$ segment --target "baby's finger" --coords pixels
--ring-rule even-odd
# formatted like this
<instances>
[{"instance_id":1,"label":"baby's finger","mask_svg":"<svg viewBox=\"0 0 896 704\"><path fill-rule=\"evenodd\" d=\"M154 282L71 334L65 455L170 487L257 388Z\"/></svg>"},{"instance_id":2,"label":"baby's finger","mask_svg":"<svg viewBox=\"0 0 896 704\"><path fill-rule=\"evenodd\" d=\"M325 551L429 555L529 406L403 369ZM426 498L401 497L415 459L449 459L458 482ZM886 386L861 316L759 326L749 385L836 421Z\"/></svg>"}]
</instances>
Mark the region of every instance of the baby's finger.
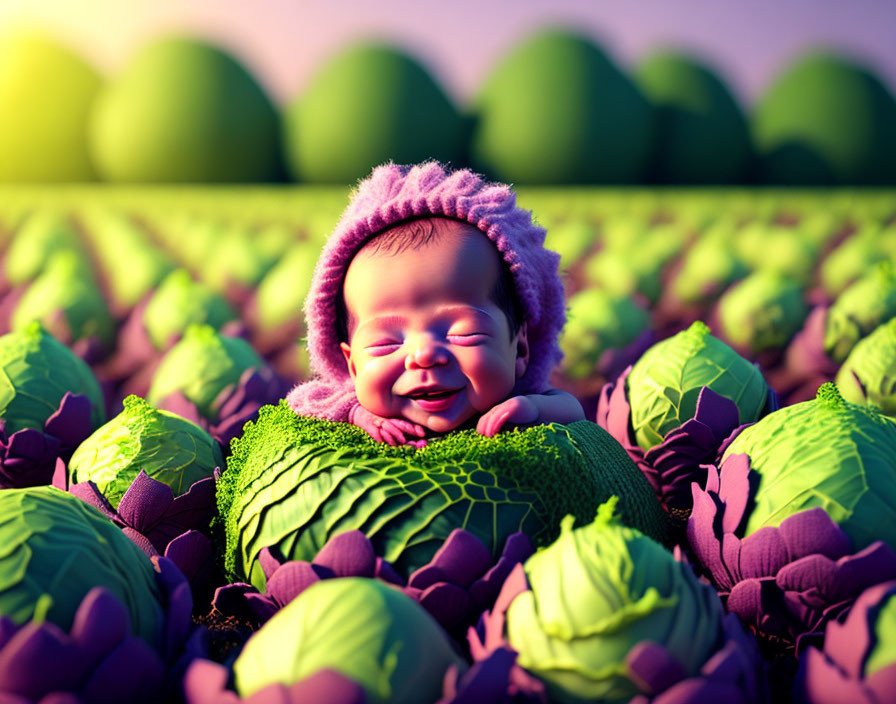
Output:
<instances>
[{"instance_id":1,"label":"baby's finger","mask_svg":"<svg viewBox=\"0 0 896 704\"><path fill-rule=\"evenodd\" d=\"M404 444L405 440L405 437L403 432L391 422L388 422L383 425L382 429L385 437L386 435L389 439L388 441L390 445Z\"/></svg>"},{"instance_id":2,"label":"baby's finger","mask_svg":"<svg viewBox=\"0 0 896 704\"><path fill-rule=\"evenodd\" d=\"M394 438L392 433L389 431L388 427L384 425L378 429L379 441L384 442L392 446L396 444L395 438Z\"/></svg>"},{"instance_id":3,"label":"baby's finger","mask_svg":"<svg viewBox=\"0 0 896 704\"><path fill-rule=\"evenodd\" d=\"M403 431L409 433L422 437L425 433L424 428L418 424L413 423L402 419L398 419L391 421Z\"/></svg>"},{"instance_id":4,"label":"baby's finger","mask_svg":"<svg viewBox=\"0 0 896 704\"><path fill-rule=\"evenodd\" d=\"M487 435L488 426L493 415L492 411L488 411L479 418L476 429L478 433L483 435Z\"/></svg>"},{"instance_id":5,"label":"baby's finger","mask_svg":"<svg viewBox=\"0 0 896 704\"><path fill-rule=\"evenodd\" d=\"M495 415L497 416L491 424L490 433L489 437L492 437L498 433L505 424L511 414L511 410L506 410Z\"/></svg>"}]
</instances>

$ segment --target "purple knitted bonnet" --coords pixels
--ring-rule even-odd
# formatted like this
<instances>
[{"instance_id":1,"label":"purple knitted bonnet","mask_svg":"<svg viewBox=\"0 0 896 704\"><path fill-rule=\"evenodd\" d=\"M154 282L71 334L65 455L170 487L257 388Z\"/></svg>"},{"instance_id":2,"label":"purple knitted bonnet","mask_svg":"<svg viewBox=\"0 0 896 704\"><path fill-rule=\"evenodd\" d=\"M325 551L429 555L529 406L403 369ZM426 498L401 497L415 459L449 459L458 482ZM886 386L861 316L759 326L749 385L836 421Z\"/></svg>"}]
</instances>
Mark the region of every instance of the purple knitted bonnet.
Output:
<instances>
[{"instance_id":1,"label":"purple knitted bonnet","mask_svg":"<svg viewBox=\"0 0 896 704\"><path fill-rule=\"evenodd\" d=\"M546 387L551 370L562 356L557 339L565 321L564 291L558 272L559 254L544 248L545 229L532 223L531 212L516 206L516 195L508 186L488 182L469 170L448 171L436 161L410 166L389 163L376 167L368 178L361 182L317 261L305 308L311 370L319 377L337 386L350 377L339 345L336 304L350 260L368 238L398 222L416 216L445 216L470 223L488 236L509 266L528 327L530 363L521 381L521 391L538 392Z\"/></svg>"}]
</instances>

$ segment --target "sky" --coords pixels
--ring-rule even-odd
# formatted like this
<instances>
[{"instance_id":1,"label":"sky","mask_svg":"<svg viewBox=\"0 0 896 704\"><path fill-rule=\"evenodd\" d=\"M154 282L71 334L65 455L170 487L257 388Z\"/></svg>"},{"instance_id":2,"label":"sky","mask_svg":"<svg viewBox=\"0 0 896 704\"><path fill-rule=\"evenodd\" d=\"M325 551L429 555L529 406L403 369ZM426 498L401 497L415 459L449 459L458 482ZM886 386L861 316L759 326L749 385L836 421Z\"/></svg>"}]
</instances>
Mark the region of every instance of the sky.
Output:
<instances>
[{"instance_id":1,"label":"sky","mask_svg":"<svg viewBox=\"0 0 896 704\"><path fill-rule=\"evenodd\" d=\"M461 103L471 100L495 63L521 39L548 26L572 27L589 36L624 68L632 68L652 51L663 47L685 50L714 68L746 107L755 102L780 70L806 50L822 47L838 50L871 69L896 94L896 0L443 0L125 0L0 0L0 34L22 28L42 28L71 45L110 77L123 68L137 49L153 38L179 33L205 38L226 47L244 62L279 104L298 96L325 60L356 41L384 41L404 49L426 66L452 98Z\"/></svg>"}]
</instances>

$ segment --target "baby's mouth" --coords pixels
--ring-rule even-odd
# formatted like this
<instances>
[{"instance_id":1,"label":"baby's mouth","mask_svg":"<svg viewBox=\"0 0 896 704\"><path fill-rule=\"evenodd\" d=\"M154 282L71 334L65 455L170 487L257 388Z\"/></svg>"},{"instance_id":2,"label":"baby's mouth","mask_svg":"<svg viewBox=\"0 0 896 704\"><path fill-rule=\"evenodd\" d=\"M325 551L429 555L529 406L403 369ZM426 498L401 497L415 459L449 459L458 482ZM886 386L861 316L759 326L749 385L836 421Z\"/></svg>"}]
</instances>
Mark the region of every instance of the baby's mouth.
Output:
<instances>
[{"instance_id":1,"label":"baby's mouth","mask_svg":"<svg viewBox=\"0 0 896 704\"><path fill-rule=\"evenodd\" d=\"M451 405L454 399L460 391L460 389L422 389L411 392L405 396L409 398L425 411L435 412L445 410Z\"/></svg>"}]
</instances>

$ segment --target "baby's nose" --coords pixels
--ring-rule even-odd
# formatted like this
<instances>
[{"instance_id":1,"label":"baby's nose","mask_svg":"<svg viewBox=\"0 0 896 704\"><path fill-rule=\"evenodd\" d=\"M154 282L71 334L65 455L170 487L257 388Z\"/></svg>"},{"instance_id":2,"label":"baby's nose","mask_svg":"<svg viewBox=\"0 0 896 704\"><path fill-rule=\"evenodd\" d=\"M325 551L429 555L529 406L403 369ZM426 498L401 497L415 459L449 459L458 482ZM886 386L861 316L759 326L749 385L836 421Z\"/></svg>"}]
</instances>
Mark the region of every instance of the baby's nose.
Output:
<instances>
[{"instance_id":1,"label":"baby's nose","mask_svg":"<svg viewBox=\"0 0 896 704\"><path fill-rule=\"evenodd\" d=\"M410 369L417 368L426 368L448 363L448 353L446 349L434 339L430 338L423 338L413 345L406 358L406 368Z\"/></svg>"}]
</instances>

